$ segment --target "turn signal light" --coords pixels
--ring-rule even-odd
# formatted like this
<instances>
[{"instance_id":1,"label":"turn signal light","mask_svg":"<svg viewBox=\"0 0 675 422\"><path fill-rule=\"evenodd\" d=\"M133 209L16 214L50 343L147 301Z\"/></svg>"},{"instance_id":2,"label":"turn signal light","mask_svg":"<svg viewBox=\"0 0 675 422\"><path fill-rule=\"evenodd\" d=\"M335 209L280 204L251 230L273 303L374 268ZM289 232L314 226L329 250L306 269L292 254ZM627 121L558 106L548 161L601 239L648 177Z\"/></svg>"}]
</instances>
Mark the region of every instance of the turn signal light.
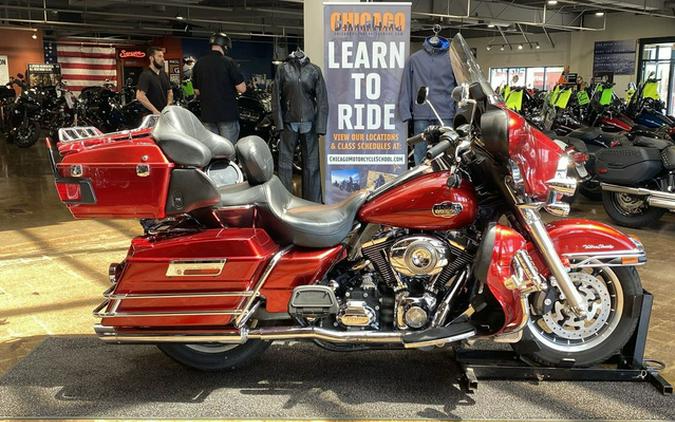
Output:
<instances>
[{"instance_id":1,"label":"turn signal light","mask_svg":"<svg viewBox=\"0 0 675 422\"><path fill-rule=\"evenodd\" d=\"M639 263L639 258L636 256L630 256L628 257L622 257L621 260L622 264L625 265L634 265Z\"/></svg>"},{"instance_id":2,"label":"turn signal light","mask_svg":"<svg viewBox=\"0 0 675 422\"><path fill-rule=\"evenodd\" d=\"M80 201L82 197L81 196L81 189L79 183L56 183L56 186L59 197L62 202L67 202Z\"/></svg>"}]
</instances>

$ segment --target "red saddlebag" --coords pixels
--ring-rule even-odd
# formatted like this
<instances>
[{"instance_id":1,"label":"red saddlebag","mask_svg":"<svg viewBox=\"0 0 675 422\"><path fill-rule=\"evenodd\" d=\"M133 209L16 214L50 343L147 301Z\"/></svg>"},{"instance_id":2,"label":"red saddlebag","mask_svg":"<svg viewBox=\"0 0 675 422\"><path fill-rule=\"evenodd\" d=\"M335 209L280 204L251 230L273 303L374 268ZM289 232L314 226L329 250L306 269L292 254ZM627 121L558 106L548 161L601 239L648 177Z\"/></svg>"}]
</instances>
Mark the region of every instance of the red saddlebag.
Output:
<instances>
[{"instance_id":1,"label":"red saddlebag","mask_svg":"<svg viewBox=\"0 0 675 422\"><path fill-rule=\"evenodd\" d=\"M111 267L111 279L113 286L105 294L106 300L95 312L105 326L128 327L171 327L188 326L197 327L222 326L230 323L238 315L246 300L253 294L252 289L270 259L280 248L263 230L254 228L207 229L191 235L155 240L145 237L135 238L125 261L121 264Z\"/></svg>"}]
</instances>

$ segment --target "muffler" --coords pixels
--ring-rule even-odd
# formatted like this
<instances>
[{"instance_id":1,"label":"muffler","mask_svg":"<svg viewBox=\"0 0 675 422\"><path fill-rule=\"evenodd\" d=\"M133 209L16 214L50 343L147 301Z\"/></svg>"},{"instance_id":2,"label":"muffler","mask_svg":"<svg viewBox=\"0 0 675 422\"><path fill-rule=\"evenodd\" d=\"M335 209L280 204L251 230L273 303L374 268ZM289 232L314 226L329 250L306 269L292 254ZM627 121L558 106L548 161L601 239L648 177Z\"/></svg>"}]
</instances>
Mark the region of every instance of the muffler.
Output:
<instances>
[{"instance_id":1,"label":"muffler","mask_svg":"<svg viewBox=\"0 0 675 422\"><path fill-rule=\"evenodd\" d=\"M340 331L316 327L269 327L250 330L244 329L238 330L232 329L216 333L212 332L196 331L189 333L173 331L158 331L150 332L143 330L117 330L113 327L96 324L95 332L101 340L108 343L121 344L194 343L243 343L250 339L256 339L269 341L278 340L319 340L339 344L398 344L408 348L427 347L446 344L475 336L476 332L472 330L447 337L417 342L405 342L402 338L411 333L405 332L350 331Z\"/></svg>"},{"instance_id":2,"label":"muffler","mask_svg":"<svg viewBox=\"0 0 675 422\"><path fill-rule=\"evenodd\" d=\"M641 188L628 187L605 183L601 183L601 188L605 191L621 193L640 196L647 196L647 201L650 206L661 208L665 208L671 210L675 210L675 193L666 192Z\"/></svg>"}]
</instances>

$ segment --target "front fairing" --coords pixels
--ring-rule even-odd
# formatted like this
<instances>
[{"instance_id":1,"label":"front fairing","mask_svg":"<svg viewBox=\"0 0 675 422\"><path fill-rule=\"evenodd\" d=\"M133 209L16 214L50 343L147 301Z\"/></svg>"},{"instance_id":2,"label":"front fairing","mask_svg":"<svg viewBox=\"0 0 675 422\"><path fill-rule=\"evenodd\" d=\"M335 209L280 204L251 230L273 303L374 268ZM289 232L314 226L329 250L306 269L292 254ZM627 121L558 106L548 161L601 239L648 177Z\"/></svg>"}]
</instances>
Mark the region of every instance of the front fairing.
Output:
<instances>
[{"instance_id":1,"label":"front fairing","mask_svg":"<svg viewBox=\"0 0 675 422\"><path fill-rule=\"evenodd\" d=\"M503 138L497 141L503 145L495 148L494 141L491 146L496 150L507 150L510 161L518 167L518 173L522 175L524 192L528 197L540 201L544 201L548 195L549 189L545 182L555 177L558 163L564 152L554 141L532 126L520 115L508 109L491 87L485 78L470 48L462 36L458 34L452 40L450 50L451 64L458 84L464 87L465 92L471 92L482 91L483 98L470 98L478 101L478 113L486 113L489 109L500 108L505 114L504 118L507 127L503 134ZM502 159L502 165L512 168L506 160ZM462 109L462 103L467 101L461 101L459 109ZM485 132L486 128L482 126L481 131ZM477 116L476 122L481 121Z\"/></svg>"},{"instance_id":2,"label":"front fairing","mask_svg":"<svg viewBox=\"0 0 675 422\"><path fill-rule=\"evenodd\" d=\"M548 195L549 189L546 182L555 177L559 160L564 152L553 140L537 129L533 127L521 116L509 110L505 110L508 114L508 139L509 145L508 150L510 159L517 167L522 178L523 188L528 197L540 201L544 201Z\"/></svg>"}]
</instances>

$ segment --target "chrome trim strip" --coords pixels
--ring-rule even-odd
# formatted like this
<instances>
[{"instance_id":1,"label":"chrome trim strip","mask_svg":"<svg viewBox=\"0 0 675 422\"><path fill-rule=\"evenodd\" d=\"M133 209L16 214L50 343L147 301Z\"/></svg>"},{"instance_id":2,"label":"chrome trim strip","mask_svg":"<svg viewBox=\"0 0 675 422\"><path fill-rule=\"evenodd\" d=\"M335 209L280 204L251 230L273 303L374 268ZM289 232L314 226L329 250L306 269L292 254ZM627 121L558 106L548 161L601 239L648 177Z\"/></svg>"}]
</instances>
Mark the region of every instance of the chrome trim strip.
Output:
<instances>
[{"instance_id":1,"label":"chrome trim strip","mask_svg":"<svg viewBox=\"0 0 675 422\"><path fill-rule=\"evenodd\" d=\"M249 317L248 313L249 313L254 302L260 295L260 290L275 267L280 259L293 247L293 245L289 245L276 253L271 259L253 290L251 295L244 306L241 310L241 313L234 323L235 327L240 328Z\"/></svg>"},{"instance_id":2,"label":"chrome trim strip","mask_svg":"<svg viewBox=\"0 0 675 422\"><path fill-rule=\"evenodd\" d=\"M120 300L133 299L161 299L184 298L198 298L221 297L248 297L252 295L252 291L222 292L205 292L183 293L159 293L145 294L125 293L113 294L112 292L113 288L107 290L103 296L108 299L112 300L116 299Z\"/></svg>"},{"instance_id":3,"label":"chrome trim strip","mask_svg":"<svg viewBox=\"0 0 675 422\"><path fill-rule=\"evenodd\" d=\"M197 260L191 259L193 260L179 260L171 261L168 266L165 275L168 277L216 277L220 275L227 260L225 259ZM212 270L217 272L206 274L186 274L186 272L192 270Z\"/></svg>"},{"instance_id":4,"label":"chrome trim strip","mask_svg":"<svg viewBox=\"0 0 675 422\"><path fill-rule=\"evenodd\" d=\"M567 258L592 257L605 257L612 256L635 255L645 255L644 250L636 249L631 250L608 251L590 252L582 252L566 253L561 255Z\"/></svg>"}]
</instances>

